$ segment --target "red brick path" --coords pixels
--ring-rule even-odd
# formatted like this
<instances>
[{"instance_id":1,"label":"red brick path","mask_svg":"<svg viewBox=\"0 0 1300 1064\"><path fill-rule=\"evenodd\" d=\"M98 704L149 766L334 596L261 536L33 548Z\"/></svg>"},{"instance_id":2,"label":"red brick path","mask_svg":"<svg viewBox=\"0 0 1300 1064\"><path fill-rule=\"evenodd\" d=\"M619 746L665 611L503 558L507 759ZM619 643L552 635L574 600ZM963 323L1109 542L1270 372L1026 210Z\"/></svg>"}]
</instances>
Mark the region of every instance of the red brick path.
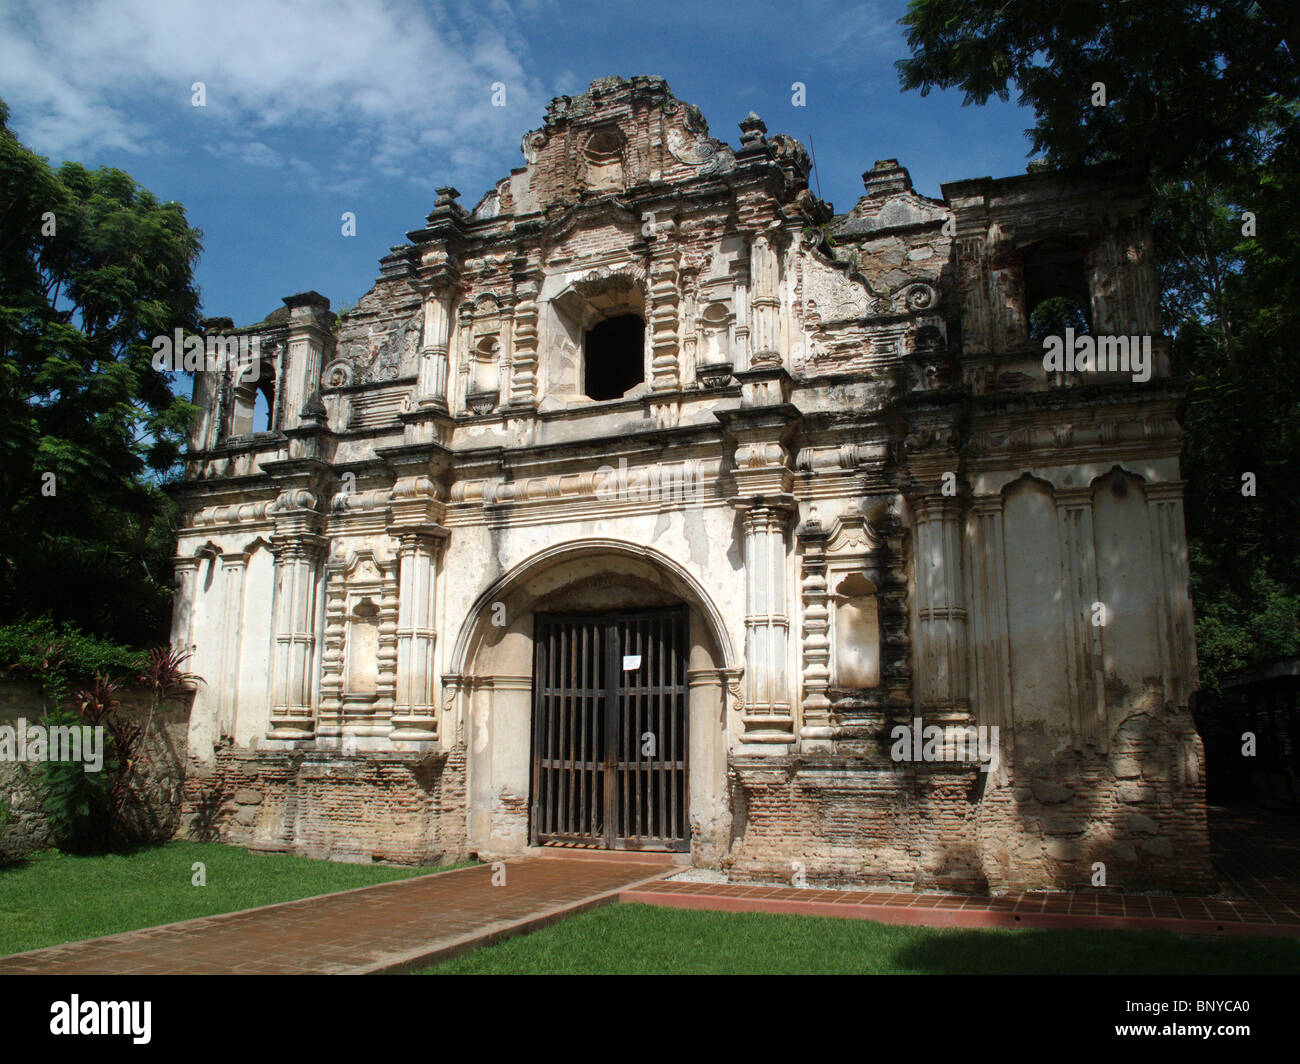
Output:
<instances>
[{"instance_id":1,"label":"red brick path","mask_svg":"<svg viewBox=\"0 0 1300 1064\"><path fill-rule=\"evenodd\" d=\"M668 855L602 856L563 855L526 858L506 864L506 885L492 886L492 866L484 865L194 920L0 957L0 974L360 974L416 967L616 899L618 891L665 873L670 867Z\"/></svg>"}]
</instances>

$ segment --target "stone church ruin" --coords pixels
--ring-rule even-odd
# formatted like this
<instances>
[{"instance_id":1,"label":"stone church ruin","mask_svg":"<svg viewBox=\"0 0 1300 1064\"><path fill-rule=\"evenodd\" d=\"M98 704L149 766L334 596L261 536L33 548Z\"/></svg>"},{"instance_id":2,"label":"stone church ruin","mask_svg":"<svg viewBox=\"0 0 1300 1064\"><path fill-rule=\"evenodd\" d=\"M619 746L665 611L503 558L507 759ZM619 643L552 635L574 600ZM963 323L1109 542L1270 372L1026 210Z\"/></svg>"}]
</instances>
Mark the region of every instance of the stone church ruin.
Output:
<instances>
[{"instance_id":1,"label":"stone church ruin","mask_svg":"<svg viewBox=\"0 0 1300 1064\"><path fill-rule=\"evenodd\" d=\"M895 160L875 162L858 203L838 216L809 189L810 159L801 143L747 116L736 147L710 137L702 115L655 77L599 79L582 96L557 98L522 144L524 161L468 210L444 187L426 221L383 258L376 285L340 320L314 291L291 296L263 321L243 328L213 318L209 330L257 340L257 373L238 366L196 374L197 419L185 463L173 643L196 649L185 810L192 830L239 845L347 860L422 863L469 854L503 857L542 845L676 851L740 878L788 881L796 861L809 881L977 891L1089 886L1103 863L1108 887L1202 889L1210 883L1202 748L1189 711L1196 669L1179 469L1181 383L1172 378L1159 318L1144 179L1119 167L948 182L939 201L920 195ZM1093 336L1150 337L1150 379L1123 372L1048 370L1030 318L1045 300L1073 299ZM897 757L899 728L918 737Z\"/></svg>"}]
</instances>

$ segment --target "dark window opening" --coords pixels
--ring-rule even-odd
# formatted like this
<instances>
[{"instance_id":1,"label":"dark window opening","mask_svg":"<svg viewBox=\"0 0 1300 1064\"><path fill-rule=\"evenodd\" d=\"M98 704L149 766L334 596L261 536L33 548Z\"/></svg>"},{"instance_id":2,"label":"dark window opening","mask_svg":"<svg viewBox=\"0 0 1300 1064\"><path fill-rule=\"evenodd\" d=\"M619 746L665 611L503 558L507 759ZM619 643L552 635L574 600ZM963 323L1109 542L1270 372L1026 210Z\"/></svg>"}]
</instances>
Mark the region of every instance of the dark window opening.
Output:
<instances>
[{"instance_id":1,"label":"dark window opening","mask_svg":"<svg viewBox=\"0 0 1300 1064\"><path fill-rule=\"evenodd\" d=\"M585 338L585 371L584 392L592 400L608 400L622 397L626 392L644 380L644 322L637 314L626 314L601 321L587 332Z\"/></svg>"},{"instance_id":2,"label":"dark window opening","mask_svg":"<svg viewBox=\"0 0 1300 1064\"><path fill-rule=\"evenodd\" d=\"M1048 336L1062 336L1066 328L1073 328L1075 335L1092 333L1091 302L1084 259L1078 247L1052 242L1041 244L1025 253L1023 264L1026 321L1031 339L1040 340Z\"/></svg>"}]
</instances>

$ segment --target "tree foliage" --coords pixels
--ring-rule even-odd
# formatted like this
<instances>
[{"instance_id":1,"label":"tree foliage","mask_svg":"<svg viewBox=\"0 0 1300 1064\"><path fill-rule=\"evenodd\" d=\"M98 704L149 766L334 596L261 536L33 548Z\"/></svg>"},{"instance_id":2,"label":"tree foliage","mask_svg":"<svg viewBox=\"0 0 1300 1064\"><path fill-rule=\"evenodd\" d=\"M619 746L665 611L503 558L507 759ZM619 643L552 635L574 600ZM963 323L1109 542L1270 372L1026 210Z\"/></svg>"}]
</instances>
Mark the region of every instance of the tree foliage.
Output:
<instances>
[{"instance_id":1,"label":"tree foliage","mask_svg":"<svg viewBox=\"0 0 1300 1064\"><path fill-rule=\"evenodd\" d=\"M160 201L119 169L90 170L69 161L56 170L21 144L7 126L8 110L0 101L0 496L8 509L0 528L0 616L48 615L137 645L157 641L166 628L175 509L161 488L177 463L194 408L173 394L168 375L152 366L152 337L197 325L199 297L192 277L201 245L180 204Z\"/></svg>"}]
</instances>

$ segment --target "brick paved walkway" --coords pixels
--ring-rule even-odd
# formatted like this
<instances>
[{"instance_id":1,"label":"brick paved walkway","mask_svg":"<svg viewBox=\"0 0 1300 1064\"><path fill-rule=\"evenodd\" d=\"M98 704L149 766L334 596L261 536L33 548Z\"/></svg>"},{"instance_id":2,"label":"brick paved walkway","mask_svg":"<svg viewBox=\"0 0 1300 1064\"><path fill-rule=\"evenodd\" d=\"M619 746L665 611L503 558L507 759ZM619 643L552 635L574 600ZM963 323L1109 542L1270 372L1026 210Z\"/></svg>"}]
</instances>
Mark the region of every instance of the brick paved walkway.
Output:
<instances>
[{"instance_id":1,"label":"brick paved walkway","mask_svg":"<svg viewBox=\"0 0 1300 1064\"><path fill-rule=\"evenodd\" d=\"M1300 818L1250 809L1215 810L1210 820L1215 866L1224 889L1222 898L1188 898L1094 892L1071 894L1036 892L996 898L881 891L846 891L665 881L676 870L669 855L553 852L507 863L507 885L493 888L491 866L480 866L0 957L0 974L367 973L415 968L614 900L695 909L797 913L941 927L1125 928L1213 934L1300 935Z\"/></svg>"},{"instance_id":2,"label":"brick paved walkway","mask_svg":"<svg viewBox=\"0 0 1300 1064\"><path fill-rule=\"evenodd\" d=\"M670 871L668 855L602 856L598 858L559 853L507 862L505 886L491 886L492 868L485 865L194 920L0 957L0 974L361 974L417 967L616 899L617 892Z\"/></svg>"},{"instance_id":3,"label":"brick paved walkway","mask_svg":"<svg viewBox=\"0 0 1300 1064\"><path fill-rule=\"evenodd\" d=\"M1222 889L1222 897L1202 898L1119 894L1101 891L1075 893L1031 892L995 898L885 891L841 891L784 887L661 881L623 890L618 900L681 908L802 914L867 919L884 923L967 928L1013 927L1163 930L1183 933L1300 936L1300 819L1255 808L1212 809L1210 821L1214 864Z\"/></svg>"}]
</instances>

